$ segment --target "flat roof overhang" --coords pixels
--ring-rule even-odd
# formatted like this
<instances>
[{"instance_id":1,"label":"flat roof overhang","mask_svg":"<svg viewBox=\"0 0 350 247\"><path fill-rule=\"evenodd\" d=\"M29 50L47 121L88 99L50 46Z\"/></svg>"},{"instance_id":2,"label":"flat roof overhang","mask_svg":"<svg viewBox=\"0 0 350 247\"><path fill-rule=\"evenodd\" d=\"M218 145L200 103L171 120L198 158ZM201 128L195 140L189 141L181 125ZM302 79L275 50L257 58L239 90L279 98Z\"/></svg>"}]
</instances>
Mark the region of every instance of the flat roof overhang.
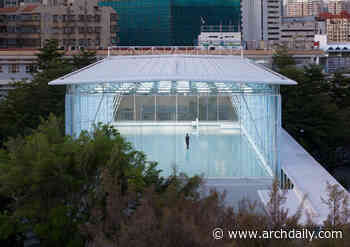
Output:
<instances>
[{"instance_id":1,"label":"flat roof overhang","mask_svg":"<svg viewBox=\"0 0 350 247\"><path fill-rule=\"evenodd\" d=\"M93 64L64 76L50 82L49 85L93 84L106 83L130 83L145 82L168 81L189 81L213 83L219 82L236 84L241 83L272 84L283 85L294 85L298 83L250 60L242 58L238 56L224 55L177 55L144 55L122 56L110 56Z\"/></svg>"}]
</instances>

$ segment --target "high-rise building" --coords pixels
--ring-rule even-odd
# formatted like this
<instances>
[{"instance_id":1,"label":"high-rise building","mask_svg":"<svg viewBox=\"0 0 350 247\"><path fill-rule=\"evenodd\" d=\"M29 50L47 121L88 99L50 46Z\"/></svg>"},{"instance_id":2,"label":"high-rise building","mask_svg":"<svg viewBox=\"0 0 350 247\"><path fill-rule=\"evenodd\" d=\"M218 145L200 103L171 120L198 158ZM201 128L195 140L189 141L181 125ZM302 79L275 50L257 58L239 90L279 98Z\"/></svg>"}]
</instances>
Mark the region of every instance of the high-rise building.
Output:
<instances>
[{"instance_id":1,"label":"high-rise building","mask_svg":"<svg viewBox=\"0 0 350 247\"><path fill-rule=\"evenodd\" d=\"M114 8L120 19L120 33L120 41L119 45L196 45L201 25L235 25L235 31L239 31L240 21L240 0L147 0L101 0L98 6L110 6Z\"/></svg>"},{"instance_id":2,"label":"high-rise building","mask_svg":"<svg viewBox=\"0 0 350 247\"><path fill-rule=\"evenodd\" d=\"M4 8L0 9L0 18L3 24L1 27L0 47L6 48L9 47L42 47L46 40L51 39L56 39L61 47L67 49L76 49L80 47L91 48L89 49L105 48L117 42L117 26L118 16L112 8L108 7L99 7L97 0L90 0L86 1L78 0L73 3L66 6L34 5L25 5L18 7Z\"/></svg>"},{"instance_id":3,"label":"high-rise building","mask_svg":"<svg viewBox=\"0 0 350 247\"><path fill-rule=\"evenodd\" d=\"M242 0L241 5L242 20L242 24L243 40L247 41L256 40L279 40L280 32L281 16L282 12L281 7L281 0Z\"/></svg>"},{"instance_id":4,"label":"high-rise building","mask_svg":"<svg viewBox=\"0 0 350 247\"><path fill-rule=\"evenodd\" d=\"M346 10L346 1L342 0L329 0L328 5L328 12L332 14L339 14L341 12Z\"/></svg>"},{"instance_id":5,"label":"high-rise building","mask_svg":"<svg viewBox=\"0 0 350 247\"><path fill-rule=\"evenodd\" d=\"M3 0L3 6L1 7L18 7L22 4L37 4L42 2L42 0Z\"/></svg>"},{"instance_id":6,"label":"high-rise building","mask_svg":"<svg viewBox=\"0 0 350 247\"><path fill-rule=\"evenodd\" d=\"M256 40L263 40L263 5L263 0L242 0L241 3L241 8L242 20L241 18L242 26L243 40L247 41Z\"/></svg>"},{"instance_id":7,"label":"high-rise building","mask_svg":"<svg viewBox=\"0 0 350 247\"><path fill-rule=\"evenodd\" d=\"M280 41L285 44L289 47L293 47L293 49L309 49L313 48L315 35L325 33L325 29L324 22L317 21L316 17L312 16L307 16L305 17L283 17L282 19L281 32L281 36Z\"/></svg>"},{"instance_id":8,"label":"high-rise building","mask_svg":"<svg viewBox=\"0 0 350 247\"><path fill-rule=\"evenodd\" d=\"M293 17L310 16L315 16L320 15L318 14L322 12L322 9L323 1L319 0L288 0L286 5L287 11L287 16Z\"/></svg>"},{"instance_id":9,"label":"high-rise building","mask_svg":"<svg viewBox=\"0 0 350 247\"><path fill-rule=\"evenodd\" d=\"M265 0L263 6L263 10L265 14L266 18L266 22L265 27L263 34L263 39L266 40L279 40L280 36L281 17L282 13L282 4L281 0ZM264 21L265 23L265 18Z\"/></svg>"},{"instance_id":10,"label":"high-rise building","mask_svg":"<svg viewBox=\"0 0 350 247\"><path fill-rule=\"evenodd\" d=\"M336 14L324 13L320 15L320 18L324 19L326 23L327 37L329 42L350 42L350 15L348 12L344 11L342 13Z\"/></svg>"}]
</instances>

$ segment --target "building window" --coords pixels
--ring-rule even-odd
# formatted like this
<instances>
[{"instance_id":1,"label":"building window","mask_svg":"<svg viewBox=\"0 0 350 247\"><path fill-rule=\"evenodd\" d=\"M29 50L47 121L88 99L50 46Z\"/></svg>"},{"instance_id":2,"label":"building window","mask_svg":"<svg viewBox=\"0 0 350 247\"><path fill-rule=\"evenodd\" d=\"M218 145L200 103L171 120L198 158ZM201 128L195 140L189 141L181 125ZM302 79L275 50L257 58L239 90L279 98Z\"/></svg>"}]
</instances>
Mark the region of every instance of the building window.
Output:
<instances>
[{"instance_id":1,"label":"building window","mask_svg":"<svg viewBox=\"0 0 350 247\"><path fill-rule=\"evenodd\" d=\"M79 39L79 46L87 46L88 41L84 39Z\"/></svg>"},{"instance_id":2,"label":"building window","mask_svg":"<svg viewBox=\"0 0 350 247\"><path fill-rule=\"evenodd\" d=\"M93 18L93 16L91 15L87 15L87 20L88 22L92 22Z\"/></svg>"},{"instance_id":3,"label":"building window","mask_svg":"<svg viewBox=\"0 0 350 247\"><path fill-rule=\"evenodd\" d=\"M68 20L74 22L75 20L75 15L69 15L68 18Z\"/></svg>"},{"instance_id":4,"label":"building window","mask_svg":"<svg viewBox=\"0 0 350 247\"><path fill-rule=\"evenodd\" d=\"M75 28L73 27L64 27L63 31L64 31L65 34L71 34L75 33Z\"/></svg>"},{"instance_id":5,"label":"building window","mask_svg":"<svg viewBox=\"0 0 350 247\"><path fill-rule=\"evenodd\" d=\"M10 64L9 67L9 73L18 73L19 71L19 64Z\"/></svg>"},{"instance_id":6,"label":"building window","mask_svg":"<svg viewBox=\"0 0 350 247\"><path fill-rule=\"evenodd\" d=\"M95 22L100 22L101 18L101 16L100 15L96 15L94 16Z\"/></svg>"}]
</instances>

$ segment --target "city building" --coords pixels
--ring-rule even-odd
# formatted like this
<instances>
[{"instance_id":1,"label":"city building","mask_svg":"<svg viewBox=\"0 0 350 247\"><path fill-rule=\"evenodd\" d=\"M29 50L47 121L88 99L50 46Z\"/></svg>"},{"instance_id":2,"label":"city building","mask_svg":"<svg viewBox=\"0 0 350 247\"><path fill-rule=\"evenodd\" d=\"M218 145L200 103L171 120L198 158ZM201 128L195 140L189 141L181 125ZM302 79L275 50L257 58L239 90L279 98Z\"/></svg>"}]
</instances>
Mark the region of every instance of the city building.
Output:
<instances>
[{"instance_id":1,"label":"city building","mask_svg":"<svg viewBox=\"0 0 350 247\"><path fill-rule=\"evenodd\" d=\"M282 10L281 8L282 4L281 0L265 0L263 3L263 7L264 13L266 17L266 25L264 22L266 29L264 27L263 38L265 40L279 40L280 38L280 32L281 20Z\"/></svg>"},{"instance_id":2,"label":"city building","mask_svg":"<svg viewBox=\"0 0 350 247\"><path fill-rule=\"evenodd\" d=\"M281 16L282 12L281 7L282 4L280 0L241 0L242 28L243 40L246 41L274 40L279 40L280 34Z\"/></svg>"},{"instance_id":3,"label":"city building","mask_svg":"<svg viewBox=\"0 0 350 247\"><path fill-rule=\"evenodd\" d=\"M263 40L264 34L263 36L264 24L265 22L263 16L264 16L263 5L263 0L242 0L241 3L241 14L242 32L243 40L246 41L256 41Z\"/></svg>"},{"instance_id":4,"label":"city building","mask_svg":"<svg viewBox=\"0 0 350 247\"><path fill-rule=\"evenodd\" d=\"M310 16L315 16L319 15L322 11L323 7L323 1L319 0L287 0L287 6L286 4L287 12L287 16L291 17Z\"/></svg>"},{"instance_id":5,"label":"city building","mask_svg":"<svg viewBox=\"0 0 350 247\"><path fill-rule=\"evenodd\" d=\"M0 30L1 34L0 39L0 47L6 48L9 47L40 47L41 43L41 13L39 5L27 5L29 6L14 7L4 8L0 9Z\"/></svg>"},{"instance_id":6,"label":"city building","mask_svg":"<svg viewBox=\"0 0 350 247\"><path fill-rule=\"evenodd\" d=\"M30 4L36 4L41 3L42 0L3 0L3 6L1 7L20 7L21 5Z\"/></svg>"},{"instance_id":7,"label":"city building","mask_svg":"<svg viewBox=\"0 0 350 247\"><path fill-rule=\"evenodd\" d=\"M341 12L346 10L346 1L342 0L329 0L328 5L327 3L328 8L328 12L332 14L337 14L341 13Z\"/></svg>"},{"instance_id":8,"label":"city building","mask_svg":"<svg viewBox=\"0 0 350 247\"><path fill-rule=\"evenodd\" d=\"M326 27L328 42L349 42L350 40L350 14L347 12L343 11L342 13L336 14L324 13L320 14L319 19L324 20L326 23Z\"/></svg>"},{"instance_id":9,"label":"city building","mask_svg":"<svg viewBox=\"0 0 350 247\"><path fill-rule=\"evenodd\" d=\"M314 16L307 16L305 17L283 17L282 19L281 32L281 36L280 41L285 44L289 47L295 47L295 49L301 48L304 49L314 49L314 39L316 34L326 33L325 27L325 23L321 21L317 21Z\"/></svg>"},{"instance_id":10,"label":"city building","mask_svg":"<svg viewBox=\"0 0 350 247\"><path fill-rule=\"evenodd\" d=\"M179 0L118 0L101 0L98 6L110 6L114 8L119 17L119 31L120 41L118 45L126 46L135 45L147 46L158 45L194 45L198 43L197 39L200 32L200 25L234 25L237 33L240 22L240 0Z\"/></svg>"},{"instance_id":11,"label":"city building","mask_svg":"<svg viewBox=\"0 0 350 247\"><path fill-rule=\"evenodd\" d=\"M66 6L70 4L73 4L75 0L42 0L42 4L48 6Z\"/></svg>"},{"instance_id":12,"label":"city building","mask_svg":"<svg viewBox=\"0 0 350 247\"><path fill-rule=\"evenodd\" d=\"M225 203L237 206L238 202L244 198L267 205L272 181L276 176L287 200L284 205L291 215L300 209L301 220L305 222L310 219L317 224L321 224L328 217L329 207L321 201L327 191L327 184L338 185L346 193L345 189L281 127L281 102L280 87L292 86L295 82L241 57L229 55L199 55L170 46L166 53L160 54L153 49L148 55L136 55L112 56L93 65L50 82L52 86L66 86L66 133L75 137L83 130L92 131L95 124L100 122L114 126L136 149L145 152L149 161L157 161L162 176L171 176L174 164L178 172L183 172L190 176L201 174L207 187L226 191ZM184 145L186 133L190 136L189 149Z\"/></svg>"},{"instance_id":13,"label":"city building","mask_svg":"<svg viewBox=\"0 0 350 247\"><path fill-rule=\"evenodd\" d=\"M11 84L17 81L26 81L24 80L30 81L33 75L31 73L36 59L35 55L35 51L31 50L32 51L14 51L8 52L4 51L0 51L0 99L7 95L8 91L12 89L12 85Z\"/></svg>"},{"instance_id":14,"label":"city building","mask_svg":"<svg viewBox=\"0 0 350 247\"><path fill-rule=\"evenodd\" d=\"M238 49L242 48L242 36L240 32L234 32L235 29L234 26L201 26L201 32L198 38L198 46L209 49Z\"/></svg>"},{"instance_id":15,"label":"city building","mask_svg":"<svg viewBox=\"0 0 350 247\"><path fill-rule=\"evenodd\" d=\"M82 47L91 49L106 48L111 45L115 44L118 40L116 34L118 30L117 24L118 22L118 16L111 7L99 7L97 0L91 0L87 1L77 0L66 6L59 5L55 6L47 5L25 5L18 7L4 8L0 9L0 31L2 34L0 37L0 47L6 48L13 47L31 47L33 48L42 47L45 41L49 39L55 39L59 41L59 46L65 49L75 49Z\"/></svg>"},{"instance_id":16,"label":"city building","mask_svg":"<svg viewBox=\"0 0 350 247\"><path fill-rule=\"evenodd\" d=\"M350 42L341 43L329 41L327 36L328 35L325 34L321 35L317 35L315 36L315 40L318 44L320 49L324 51L327 56L326 62L325 71L329 73L333 73L337 71L342 71L348 73L350 72L349 70L350 66Z\"/></svg>"},{"instance_id":17,"label":"city building","mask_svg":"<svg viewBox=\"0 0 350 247\"><path fill-rule=\"evenodd\" d=\"M42 42L49 39L57 39L59 42L59 46L70 49L76 49L82 47L93 49L106 48L117 43L118 21L118 16L111 7L98 7L98 0L91 0L87 1L77 0L66 6L41 6L43 19L41 28L42 32Z\"/></svg>"}]
</instances>

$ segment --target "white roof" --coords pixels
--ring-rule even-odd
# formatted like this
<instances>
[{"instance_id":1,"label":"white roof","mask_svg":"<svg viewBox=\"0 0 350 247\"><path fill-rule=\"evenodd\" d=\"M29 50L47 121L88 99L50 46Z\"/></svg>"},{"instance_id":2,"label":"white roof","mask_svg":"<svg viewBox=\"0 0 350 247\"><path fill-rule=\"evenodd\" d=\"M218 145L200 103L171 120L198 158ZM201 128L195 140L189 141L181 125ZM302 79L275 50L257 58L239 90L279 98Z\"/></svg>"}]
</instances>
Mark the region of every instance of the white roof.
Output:
<instances>
[{"instance_id":1,"label":"white roof","mask_svg":"<svg viewBox=\"0 0 350 247\"><path fill-rule=\"evenodd\" d=\"M339 182L333 177L298 143L297 143L293 137L289 135L287 131L282 130L281 137L281 155L280 153L282 169L292 182L294 185L294 190L299 195L299 199L302 200L305 194L307 197L304 205L316 213L312 218L315 223L320 224L325 220L330 212L328 207L323 203L321 198L327 199L327 182L332 185L337 184L341 190L344 190L348 196L349 195Z\"/></svg>"},{"instance_id":2,"label":"white roof","mask_svg":"<svg viewBox=\"0 0 350 247\"><path fill-rule=\"evenodd\" d=\"M112 56L79 70L50 82L49 85L81 84L85 83L124 82L171 81L194 81L217 82L228 82L235 83L240 82L249 83L280 84L289 85L298 83L270 70L247 59L242 59L238 56L218 55L215 56L211 55L136 55L134 56Z\"/></svg>"}]
</instances>

